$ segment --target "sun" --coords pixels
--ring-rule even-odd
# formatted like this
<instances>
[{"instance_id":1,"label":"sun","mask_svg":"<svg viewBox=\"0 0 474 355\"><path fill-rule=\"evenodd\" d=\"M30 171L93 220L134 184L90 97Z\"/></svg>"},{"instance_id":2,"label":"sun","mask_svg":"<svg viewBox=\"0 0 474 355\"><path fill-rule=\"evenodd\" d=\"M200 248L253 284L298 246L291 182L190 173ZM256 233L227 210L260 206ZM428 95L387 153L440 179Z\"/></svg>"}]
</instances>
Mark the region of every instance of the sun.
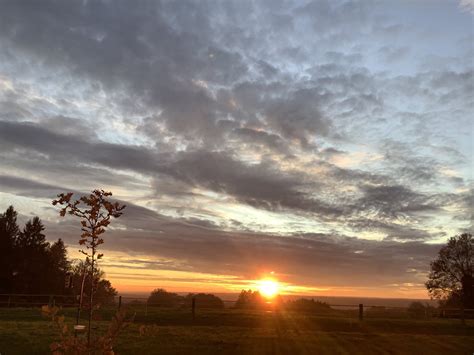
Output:
<instances>
[{"instance_id":1,"label":"sun","mask_svg":"<svg viewBox=\"0 0 474 355\"><path fill-rule=\"evenodd\" d=\"M268 298L272 298L278 294L279 290L279 285L277 281L270 279L263 279L258 282L259 293L260 292L264 297Z\"/></svg>"}]
</instances>

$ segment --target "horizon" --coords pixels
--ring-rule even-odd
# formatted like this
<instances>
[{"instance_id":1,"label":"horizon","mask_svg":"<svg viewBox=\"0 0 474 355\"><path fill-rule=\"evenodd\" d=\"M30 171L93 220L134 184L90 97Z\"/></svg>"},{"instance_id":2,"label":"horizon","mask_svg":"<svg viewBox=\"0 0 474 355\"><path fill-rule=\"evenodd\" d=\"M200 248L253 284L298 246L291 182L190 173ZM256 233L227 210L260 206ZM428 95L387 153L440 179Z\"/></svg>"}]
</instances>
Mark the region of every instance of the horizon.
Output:
<instances>
[{"instance_id":1,"label":"horizon","mask_svg":"<svg viewBox=\"0 0 474 355\"><path fill-rule=\"evenodd\" d=\"M392 2L388 1L175 1L111 2L73 1L67 5L51 0L39 3L24 1L0 1L0 213L13 204L21 228L35 215L42 219L48 241L64 240L71 259L83 259L78 243L81 232L78 220L68 215L61 219L51 201L60 193L73 192L76 198L98 188L113 192L113 199L127 205L121 217L112 220L99 251L105 255L98 265L119 293L148 293L159 287L171 292L237 293L244 289L258 289L263 280L275 280L274 288L283 295L397 299L428 299L426 283L431 262L450 237L472 230L474 191L473 168L474 142L474 0Z\"/></svg>"},{"instance_id":2,"label":"horizon","mask_svg":"<svg viewBox=\"0 0 474 355\"><path fill-rule=\"evenodd\" d=\"M426 301L430 303L435 303L439 301L434 299L428 298L423 298L383 297L375 297L353 296L322 295L309 295L287 294L277 294L285 299L296 299L300 298L309 299L328 299L332 298L339 299L357 299L380 300L389 300L412 301ZM240 292L201 292L203 293L216 295L225 301L235 301ZM121 296L126 299L147 299L151 292L140 292L134 293L122 292L124 293L119 292L117 296ZM169 290L165 290L168 292L173 292L179 295L184 296L188 294L193 294L198 293L193 291L185 292L176 292ZM226 298L225 295L231 296L235 296L235 298L231 299Z\"/></svg>"}]
</instances>

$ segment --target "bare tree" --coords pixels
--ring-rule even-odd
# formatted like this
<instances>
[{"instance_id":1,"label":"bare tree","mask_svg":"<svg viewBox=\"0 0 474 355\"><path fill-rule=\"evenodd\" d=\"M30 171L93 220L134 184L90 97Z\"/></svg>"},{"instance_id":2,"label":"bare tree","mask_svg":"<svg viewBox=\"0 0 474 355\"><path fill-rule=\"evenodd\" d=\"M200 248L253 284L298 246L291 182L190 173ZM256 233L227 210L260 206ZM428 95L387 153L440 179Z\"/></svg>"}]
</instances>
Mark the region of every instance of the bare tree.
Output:
<instances>
[{"instance_id":1,"label":"bare tree","mask_svg":"<svg viewBox=\"0 0 474 355\"><path fill-rule=\"evenodd\" d=\"M80 245L85 246L86 250L82 249L79 251L84 254L89 262L90 268L89 272L90 276L89 311L88 328L88 343L90 346L90 335L93 306L92 308L94 293L94 273L96 261L102 258L103 254L98 254L98 247L105 242L101 234L105 233L106 229L111 222L111 218L117 218L121 216L126 205L121 205L117 202L112 202L107 198L113 194L102 190L95 190L89 195L83 196L76 200L72 201L73 193L62 193L58 195L58 199L52 201L53 205L59 205L64 206L60 211L60 216L64 217L66 213L80 218L81 228L82 233L79 242Z\"/></svg>"}]
</instances>

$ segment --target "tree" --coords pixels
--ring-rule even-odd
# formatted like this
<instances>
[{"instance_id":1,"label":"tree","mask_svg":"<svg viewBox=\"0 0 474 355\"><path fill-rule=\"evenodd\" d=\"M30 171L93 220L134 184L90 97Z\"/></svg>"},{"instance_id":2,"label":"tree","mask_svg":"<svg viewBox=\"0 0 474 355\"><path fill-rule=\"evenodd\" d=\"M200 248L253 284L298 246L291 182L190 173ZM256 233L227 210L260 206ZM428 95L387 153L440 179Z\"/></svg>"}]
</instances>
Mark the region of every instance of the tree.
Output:
<instances>
[{"instance_id":1,"label":"tree","mask_svg":"<svg viewBox=\"0 0 474 355\"><path fill-rule=\"evenodd\" d=\"M49 245L43 232L45 228L40 218L37 216L27 222L23 230L19 235L17 239L17 243L20 248L28 248L42 250L46 250Z\"/></svg>"},{"instance_id":2,"label":"tree","mask_svg":"<svg viewBox=\"0 0 474 355\"><path fill-rule=\"evenodd\" d=\"M442 247L438 254L438 258L431 263L431 271L426 286L432 298L436 298L445 301L451 299L459 299L462 306L466 308L474 308L474 239L471 234L466 233L461 235L450 238L446 246Z\"/></svg>"},{"instance_id":3,"label":"tree","mask_svg":"<svg viewBox=\"0 0 474 355\"><path fill-rule=\"evenodd\" d=\"M17 213L11 205L0 217L0 249L2 253L0 260L0 293L30 293L34 294L49 293L62 294L64 290L64 284L65 276L70 267L67 257L67 252L63 242L59 240L51 245L47 242L44 232L45 228L40 218L36 217L29 220L21 231L17 223Z\"/></svg>"},{"instance_id":4,"label":"tree","mask_svg":"<svg viewBox=\"0 0 474 355\"><path fill-rule=\"evenodd\" d=\"M97 284L97 288L95 298L96 302L101 304L102 305L111 305L115 303L115 297L118 293L115 288L111 285L110 281L102 278L101 280L100 278Z\"/></svg>"},{"instance_id":5,"label":"tree","mask_svg":"<svg viewBox=\"0 0 474 355\"><path fill-rule=\"evenodd\" d=\"M192 304L192 300L194 297L196 304L197 308L202 308L223 309L224 307L224 302L218 297L212 294L199 293L197 294L189 293L185 298L186 304L190 306Z\"/></svg>"},{"instance_id":6,"label":"tree","mask_svg":"<svg viewBox=\"0 0 474 355\"><path fill-rule=\"evenodd\" d=\"M80 261L75 263L72 268L73 280L73 289L79 292L81 291L83 278L84 276L84 291L83 289L84 296L90 295L91 290L90 285L94 283L94 293L93 306L102 305L109 305L114 303L115 297L117 295L117 291L112 286L110 282L104 278L105 274L101 269L96 267L94 271L94 278L92 283L91 283L89 271L90 267L88 260L84 261ZM84 302L87 302L87 297L83 297L85 298Z\"/></svg>"},{"instance_id":7,"label":"tree","mask_svg":"<svg viewBox=\"0 0 474 355\"><path fill-rule=\"evenodd\" d=\"M11 292L14 283L15 263L17 259L15 256L15 245L19 232L19 228L17 224L17 213L11 205L5 212L6 213L0 214L0 249L1 253L0 262L0 293L6 293Z\"/></svg>"},{"instance_id":8,"label":"tree","mask_svg":"<svg viewBox=\"0 0 474 355\"><path fill-rule=\"evenodd\" d=\"M246 290L242 290L235 304L236 309L237 308L262 308L265 304L266 303L264 299L261 295L259 291Z\"/></svg>"},{"instance_id":9,"label":"tree","mask_svg":"<svg viewBox=\"0 0 474 355\"><path fill-rule=\"evenodd\" d=\"M182 297L175 293L167 292L165 289L159 288L152 291L148 299L148 304L152 306L171 307L176 307L182 304Z\"/></svg>"},{"instance_id":10,"label":"tree","mask_svg":"<svg viewBox=\"0 0 474 355\"><path fill-rule=\"evenodd\" d=\"M51 204L64 206L60 211L60 216L64 217L66 213L80 218L81 228L82 233L78 243L85 246L87 250L80 250L86 257L89 262L90 268L89 272L90 278L89 311L88 344L90 344L90 333L93 308L92 307L95 288L94 281L95 264L97 260L101 259L103 255L98 253L98 247L105 242L102 236L108 226L111 222L111 218L117 218L121 216L125 205L121 205L117 202L113 203L109 201L108 197L113 195L111 192L107 192L103 190L93 190L91 194L80 197L78 200L72 201L73 193L62 193L58 195L58 199L53 200Z\"/></svg>"},{"instance_id":11,"label":"tree","mask_svg":"<svg viewBox=\"0 0 474 355\"><path fill-rule=\"evenodd\" d=\"M48 255L50 245L49 245L43 232L45 228L39 217L35 217L28 221L23 229L19 234L16 240L16 244L18 259L18 265L15 283L17 292L24 293L48 293L52 290L48 290L50 275L48 273L49 270Z\"/></svg>"},{"instance_id":12,"label":"tree","mask_svg":"<svg viewBox=\"0 0 474 355\"><path fill-rule=\"evenodd\" d=\"M67 275L71 268L71 262L68 260L66 247L62 239L58 239L55 243L53 243L49 249L48 258L49 256L49 280L51 292L55 293L60 294L64 292L65 284L65 280Z\"/></svg>"}]
</instances>

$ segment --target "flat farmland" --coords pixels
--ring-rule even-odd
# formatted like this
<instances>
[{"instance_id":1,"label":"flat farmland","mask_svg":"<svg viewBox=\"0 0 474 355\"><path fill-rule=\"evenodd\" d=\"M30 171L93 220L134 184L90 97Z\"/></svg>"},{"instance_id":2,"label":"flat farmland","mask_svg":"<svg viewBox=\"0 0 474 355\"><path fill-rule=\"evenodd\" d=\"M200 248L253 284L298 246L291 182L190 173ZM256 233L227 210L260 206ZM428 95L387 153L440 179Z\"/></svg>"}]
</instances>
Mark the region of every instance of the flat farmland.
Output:
<instances>
[{"instance_id":1,"label":"flat farmland","mask_svg":"<svg viewBox=\"0 0 474 355\"><path fill-rule=\"evenodd\" d=\"M419 319L370 318L360 321L352 317L319 315L288 312L269 312L226 309L221 311L199 311L194 320L188 310L158 309L151 308L146 315L130 308L129 314L136 313L135 319L118 337L114 350L119 354L385 354L472 354L474 350L474 322L470 319L464 326L459 319ZM11 309L0 309L0 351L1 355L16 354L49 354L49 343L58 339L58 334L54 324L42 316L39 309L15 308ZM103 333L113 312L103 311L93 325L94 331L97 335ZM67 323L74 324L74 309L66 309L64 312Z\"/></svg>"}]
</instances>

